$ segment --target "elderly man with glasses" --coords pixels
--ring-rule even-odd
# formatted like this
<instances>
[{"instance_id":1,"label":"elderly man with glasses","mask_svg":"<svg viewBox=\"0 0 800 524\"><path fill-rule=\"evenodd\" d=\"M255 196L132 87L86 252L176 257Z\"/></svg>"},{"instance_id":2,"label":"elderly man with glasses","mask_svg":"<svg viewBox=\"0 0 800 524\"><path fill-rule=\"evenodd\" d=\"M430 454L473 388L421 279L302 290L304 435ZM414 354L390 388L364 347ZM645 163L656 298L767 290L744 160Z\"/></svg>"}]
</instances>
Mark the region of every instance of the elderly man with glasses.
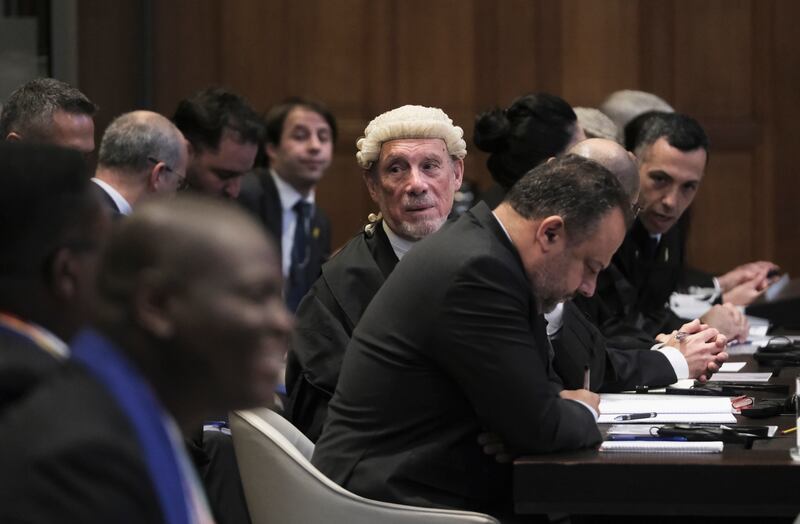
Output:
<instances>
[{"instance_id":1,"label":"elderly man with glasses","mask_svg":"<svg viewBox=\"0 0 800 524\"><path fill-rule=\"evenodd\" d=\"M182 133L165 116L149 111L135 111L122 115L113 121L106 130L101 141L97 169L93 181L102 201L117 215L128 215L142 198L154 193L174 193L184 186L188 154L186 142Z\"/></svg>"}]
</instances>

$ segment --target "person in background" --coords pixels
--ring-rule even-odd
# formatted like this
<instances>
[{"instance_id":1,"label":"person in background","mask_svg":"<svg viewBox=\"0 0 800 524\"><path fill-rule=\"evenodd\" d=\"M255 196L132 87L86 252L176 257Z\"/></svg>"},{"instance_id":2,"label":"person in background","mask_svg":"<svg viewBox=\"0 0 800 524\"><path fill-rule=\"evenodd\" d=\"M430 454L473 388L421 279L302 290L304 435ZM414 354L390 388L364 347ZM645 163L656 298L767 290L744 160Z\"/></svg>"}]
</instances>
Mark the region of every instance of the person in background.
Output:
<instances>
[{"instance_id":1,"label":"person in background","mask_svg":"<svg viewBox=\"0 0 800 524\"><path fill-rule=\"evenodd\" d=\"M93 153L95 146L93 117L98 107L77 89L64 82L51 78L38 78L28 82L13 91L2 107L0 114L0 135L7 141L23 141L50 144L76 150L84 154Z\"/></svg>"}]
</instances>

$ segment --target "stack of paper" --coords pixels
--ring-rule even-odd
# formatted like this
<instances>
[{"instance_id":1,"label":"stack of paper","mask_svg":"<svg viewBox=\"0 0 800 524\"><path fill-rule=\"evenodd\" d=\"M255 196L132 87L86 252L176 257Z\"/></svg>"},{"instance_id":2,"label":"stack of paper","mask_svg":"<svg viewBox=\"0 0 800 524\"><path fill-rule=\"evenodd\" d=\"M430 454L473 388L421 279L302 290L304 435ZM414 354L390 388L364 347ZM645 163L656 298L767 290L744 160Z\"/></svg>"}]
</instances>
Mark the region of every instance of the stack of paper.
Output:
<instances>
[{"instance_id":1,"label":"stack of paper","mask_svg":"<svg viewBox=\"0 0 800 524\"><path fill-rule=\"evenodd\" d=\"M655 453L722 453L724 445L722 441L689 441L685 442L663 441L604 441L598 449L602 452Z\"/></svg>"},{"instance_id":2,"label":"stack of paper","mask_svg":"<svg viewBox=\"0 0 800 524\"><path fill-rule=\"evenodd\" d=\"M736 419L733 414L730 399L726 397L710 397L683 395L626 394L601 394L599 423L612 423L616 424L637 423L653 424L662 423L735 423Z\"/></svg>"},{"instance_id":3,"label":"stack of paper","mask_svg":"<svg viewBox=\"0 0 800 524\"><path fill-rule=\"evenodd\" d=\"M737 372L735 373L715 373L709 380L709 382L741 382L764 383L768 382L772 375L770 372Z\"/></svg>"}]
</instances>

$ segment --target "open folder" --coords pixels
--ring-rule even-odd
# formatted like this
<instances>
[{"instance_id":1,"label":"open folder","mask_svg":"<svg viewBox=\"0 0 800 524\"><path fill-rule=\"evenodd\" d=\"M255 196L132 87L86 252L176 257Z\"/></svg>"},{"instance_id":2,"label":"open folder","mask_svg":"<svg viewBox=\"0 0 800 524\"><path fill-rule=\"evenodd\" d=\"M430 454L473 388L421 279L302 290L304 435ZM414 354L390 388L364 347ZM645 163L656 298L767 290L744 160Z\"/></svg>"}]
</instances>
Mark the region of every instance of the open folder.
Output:
<instances>
[{"instance_id":1,"label":"open folder","mask_svg":"<svg viewBox=\"0 0 800 524\"><path fill-rule=\"evenodd\" d=\"M637 423L736 423L729 397L698 397L682 395L600 394L600 412L599 423L611 423L616 424Z\"/></svg>"}]
</instances>

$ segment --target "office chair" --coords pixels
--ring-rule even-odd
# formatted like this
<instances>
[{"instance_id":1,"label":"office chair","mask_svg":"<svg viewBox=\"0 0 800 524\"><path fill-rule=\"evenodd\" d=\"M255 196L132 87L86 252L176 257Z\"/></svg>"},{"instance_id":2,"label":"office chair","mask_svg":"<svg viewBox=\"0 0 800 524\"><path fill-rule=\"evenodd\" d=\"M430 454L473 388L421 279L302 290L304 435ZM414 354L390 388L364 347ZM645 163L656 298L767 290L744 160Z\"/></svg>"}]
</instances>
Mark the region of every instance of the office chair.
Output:
<instances>
[{"instance_id":1,"label":"office chair","mask_svg":"<svg viewBox=\"0 0 800 524\"><path fill-rule=\"evenodd\" d=\"M392 524L432 523L437 524L500 524L497 520L485 514L461 511L417 507L370 500L349 492L326 477L309 462L314 445L288 421L266 408L231 413L229 421L246 500L253 524L280 522L284 524L312 524L316 523L369 524L377 522Z\"/></svg>"}]
</instances>

